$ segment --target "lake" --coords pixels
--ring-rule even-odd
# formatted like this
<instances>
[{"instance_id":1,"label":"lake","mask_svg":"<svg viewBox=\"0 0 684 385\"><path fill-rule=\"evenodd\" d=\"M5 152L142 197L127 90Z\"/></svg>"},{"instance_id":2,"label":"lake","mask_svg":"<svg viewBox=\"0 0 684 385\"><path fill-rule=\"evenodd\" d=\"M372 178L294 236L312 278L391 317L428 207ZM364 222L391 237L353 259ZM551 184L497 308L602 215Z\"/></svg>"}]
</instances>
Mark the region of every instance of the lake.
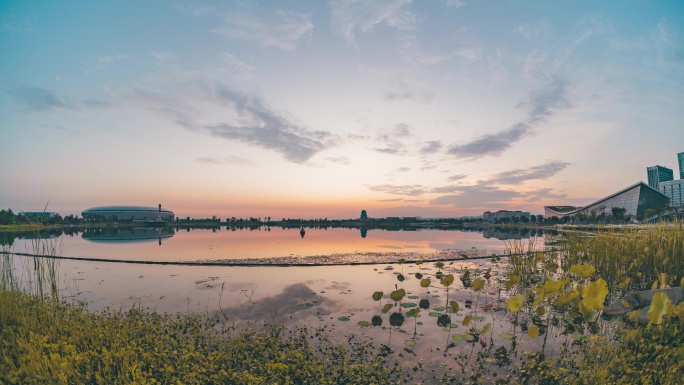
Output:
<instances>
[{"instance_id":1,"label":"lake","mask_svg":"<svg viewBox=\"0 0 684 385\"><path fill-rule=\"evenodd\" d=\"M36 288L36 266L52 266L62 298L84 300L92 311L110 308L126 310L136 306L169 313L222 314L226 321L242 327L258 327L269 321L289 326L327 327L330 339L343 344L351 333L391 348L390 358L406 366L422 365L428 372L418 375L427 379L433 369L444 373L456 359L462 366L473 360L473 346L462 340L473 337L467 332L491 324L491 342L499 346L512 345L506 338L512 328L498 278L507 270L507 259L477 258L445 262L442 268L433 262L397 264L399 257L418 259L447 256L504 254L507 241L479 232L427 230L413 231L392 231L370 230L362 237L359 229L335 228L307 230L303 238L298 229L262 228L256 230L204 229L127 229L55 235L39 242L55 245L63 256L98 260L51 259L9 254L3 257L4 271L11 264L14 277L23 287ZM268 262L280 258L295 262L326 255L340 255L342 262L364 262L377 257L388 259L385 263L361 265L307 266L268 266ZM183 262L239 260L258 262L252 266L211 265L164 265L108 262L108 259L134 261ZM490 274L486 288L477 294L458 281L467 271L474 278ZM12 245L3 247L5 252L32 253L37 240L25 237L14 239ZM439 274L450 274L458 278L450 289L440 286ZM404 288L407 294L400 302L392 301L388 295L398 287ZM538 350L538 341L523 338L517 345ZM543 247L544 236L520 240ZM456 313L450 314L448 302L456 300L462 308ZM426 289L420 285L421 278L431 278L433 284ZM463 325L465 316L476 316L470 326ZM378 291L384 292L381 300L376 302L371 296ZM380 308L386 304L393 304L392 309L384 314ZM439 316L450 316L449 323L438 323ZM410 317L408 311L419 308L418 317ZM499 237L515 238L515 234L505 235ZM488 304L491 311L481 311Z\"/></svg>"}]
</instances>

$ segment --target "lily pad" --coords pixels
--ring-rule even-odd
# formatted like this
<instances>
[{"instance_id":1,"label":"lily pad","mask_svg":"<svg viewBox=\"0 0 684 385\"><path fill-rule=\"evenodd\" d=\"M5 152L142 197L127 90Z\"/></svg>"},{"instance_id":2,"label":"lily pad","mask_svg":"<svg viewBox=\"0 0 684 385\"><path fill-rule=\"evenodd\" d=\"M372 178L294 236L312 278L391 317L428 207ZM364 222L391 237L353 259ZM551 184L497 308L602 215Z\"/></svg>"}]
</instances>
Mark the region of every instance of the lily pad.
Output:
<instances>
[{"instance_id":1,"label":"lily pad","mask_svg":"<svg viewBox=\"0 0 684 385\"><path fill-rule=\"evenodd\" d=\"M342 317L338 317L338 320L342 322L346 322L350 320L350 318L346 316L340 316Z\"/></svg>"},{"instance_id":2,"label":"lily pad","mask_svg":"<svg viewBox=\"0 0 684 385\"><path fill-rule=\"evenodd\" d=\"M403 303L402 302L401 307L406 308L413 308L419 305L415 304L417 303L413 303L407 302L409 303Z\"/></svg>"},{"instance_id":3,"label":"lily pad","mask_svg":"<svg viewBox=\"0 0 684 385\"><path fill-rule=\"evenodd\" d=\"M358 326L363 327L369 327L373 326L370 322L366 321L360 321L356 324L358 324Z\"/></svg>"}]
</instances>

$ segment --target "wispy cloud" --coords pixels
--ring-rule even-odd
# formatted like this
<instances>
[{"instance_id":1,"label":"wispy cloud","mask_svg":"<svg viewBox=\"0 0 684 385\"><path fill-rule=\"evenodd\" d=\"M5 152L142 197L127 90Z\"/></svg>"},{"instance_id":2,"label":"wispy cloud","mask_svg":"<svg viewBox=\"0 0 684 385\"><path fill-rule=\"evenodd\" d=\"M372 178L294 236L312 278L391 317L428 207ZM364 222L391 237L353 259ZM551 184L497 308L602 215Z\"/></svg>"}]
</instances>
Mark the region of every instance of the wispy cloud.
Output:
<instances>
[{"instance_id":1,"label":"wispy cloud","mask_svg":"<svg viewBox=\"0 0 684 385\"><path fill-rule=\"evenodd\" d=\"M483 136L468 143L457 145L453 145L448 149L447 153L455 156L459 158L469 158L474 159L489 155L499 155L513 144L521 139L529 132L530 128L527 124L519 123L509 128L494 134L490 134Z\"/></svg>"},{"instance_id":2,"label":"wispy cloud","mask_svg":"<svg viewBox=\"0 0 684 385\"><path fill-rule=\"evenodd\" d=\"M448 181L455 181L463 179L467 177L467 175L463 174L455 174L457 175L453 175L447 178Z\"/></svg>"},{"instance_id":3,"label":"wispy cloud","mask_svg":"<svg viewBox=\"0 0 684 385\"><path fill-rule=\"evenodd\" d=\"M440 151L441 150L443 146L441 142L439 141L429 141L424 143L423 147L421 147L420 152L421 154L426 155L436 153Z\"/></svg>"},{"instance_id":4,"label":"wispy cloud","mask_svg":"<svg viewBox=\"0 0 684 385\"><path fill-rule=\"evenodd\" d=\"M520 183L529 180L542 179L546 179L564 170L569 164L568 162L554 161L545 164L524 169L516 169L497 174L491 180L500 184L506 184L511 185Z\"/></svg>"},{"instance_id":5,"label":"wispy cloud","mask_svg":"<svg viewBox=\"0 0 684 385\"><path fill-rule=\"evenodd\" d=\"M571 107L571 103L568 101L566 81L558 76L551 76L546 80L540 86L530 91L527 97L527 100L520 104L527 107L528 111L527 123L534 124L545 122L547 118L554 114L558 110L566 109Z\"/></svg>"},{"instance_id":6,"label":"wispy cloud","mask_svg":"<svg viewBox=\"0 0 684 385\"><path fill-rule=\"evenodd\" d=\"M422 91L419 90L420 86L414 81L410 79L405 75L400 75L393 78L385 91L384 96L385 100L414 100L420 102L427 103L431 101L434 95L432 92Z\"/></svg>"},{"instance_id":7,"label":"wispy cloud","mask_svg":"<svg viewBox=\"0 0 684 385\"><path fill-rule=\"evenodd\" d=\"M256 14L246 13L229 13L223 18L224 26L212 29L212 32L216 33L227 39L234 39L258 42L262 47L275 47L286 50L293 50L302 38L311 34L314 26L310 15L287 10L271 10Z\"/></svg>"},{"instance_id":8,"label":"wispy cloud","mask_svg":"<svg viewBox=\"0 0 684 385\"><path fill-rule=\"evenodd\" d=\"M247 165L253 163L247 159L241 157L235 156L229 156L221 159L209 157L200 157L196 158L197 162L208 164L227 165Z\"/></svg>"},{"instance_id":9,"label":"wispy cloud","mask_svg":"<svg viewBox=\"0 0 684 385\"><path fill-rule=\"evenodd\" d=\"M379 185L367 186L371 191L380 192L397 195L410 196L421 196L426 192L422 185L393 185L385 184L383 185Z\"/></svg>"},{"instance_id":10,"label":"wispy cloud","mask_svg":"<svg viewBox=\"0 0 684 385\"><path fill-rule=\"evenodd\" d=\"M7 90L6 92L11 96L16 104L26 111L37 112L41 112L59 109L74 109L74 106L70 104L67 100L49 89L29 86L24 86Z\"/></svg>"},{"instance_id":11,"label":"wispy cloud","mask_svg":"<svg viewBox=\"0 0 684 385\"><path fill-rule=\"evenodd\" d=\"M412 2L412 0L381 0L375 1L353 0L333 0L329 2L331 10L332 22L333 29L344 37L345 41L350 45L355 46L355 37L358 32L367 33L371 31L378 25L384 25L402 30L410 30L415 28L417 21L417 17L405 6Z\"/></svg>"},{"instance_id":12,"label":"wispy cloud","mask_svg":"<svg viewBox=\"0 0 684 385\"><path fill-rule=\"evenodd\" d=\"M94 58L90 60L89 65L90 68L98 70L102 70L107 68L111 65L116 62L131 62L136 60L136 56L130 54L120 53L122 54L101 55Z\"/></svg>"},{"instance_id":13,"label":"wispy cloud","mask_svg":"<svg viewBox=\"0 0 684 385\"><path fill-rule=\"evenodd\" d=\"M472 186L460 186L458 194L450 195L446 195L430 200L430 205L452 205L456 207L462 207L475 208L493 204L499 204L506 203L512 199L522 197L522 193L511 190L506 190L483 183Z\"/></svg>"},{"instance_id":14,"label":"wispy cloud","mask_svg":"<svg viewBox=\"0 0 684 385\"><path fill-rule=\"evenodd\" d=\"M345 156L341 156L337 157L329 157L324 159L330 162L339 164L346 165L350 164L351 162L349 158Z\"/></svg>"}]
</instances>

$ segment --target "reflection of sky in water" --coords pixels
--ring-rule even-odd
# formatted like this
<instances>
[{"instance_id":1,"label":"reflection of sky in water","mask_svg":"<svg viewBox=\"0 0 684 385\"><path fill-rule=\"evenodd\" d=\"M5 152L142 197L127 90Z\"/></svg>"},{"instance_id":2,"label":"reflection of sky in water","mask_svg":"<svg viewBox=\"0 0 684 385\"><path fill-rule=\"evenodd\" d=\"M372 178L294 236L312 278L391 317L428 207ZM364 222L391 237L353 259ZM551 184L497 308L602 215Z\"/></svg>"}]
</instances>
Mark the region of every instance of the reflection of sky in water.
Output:
<instances>
[{"instance_id":1,"label":"reflection of sky in water","mask_svg":"<svg viewBox=\"0 0 684 385\"><path fill-rule=\"evenodd\" d=\"M436 230L400 231L368 230L366 237L362 237L359 229L332 228L328 229L307 229L305 238L300 237L299 229L265 228L258 230L240 230L234 231L223 229L214 231L208 229L178 230L174 232L168 229L158 234L156 229L145 229L135 232L123 230L116 234L77 236L61 236L58 240L61 244L61 255L71 257L159 261L186 261L280 257L287 256L303 256L404 251L427 254L450 249L471 249L499 251L504 250L505 242L494 238L486 238L479 232L445 231ZM15 251L24 251L20 240L15 246Z\"/></svg>"}]
</instances>

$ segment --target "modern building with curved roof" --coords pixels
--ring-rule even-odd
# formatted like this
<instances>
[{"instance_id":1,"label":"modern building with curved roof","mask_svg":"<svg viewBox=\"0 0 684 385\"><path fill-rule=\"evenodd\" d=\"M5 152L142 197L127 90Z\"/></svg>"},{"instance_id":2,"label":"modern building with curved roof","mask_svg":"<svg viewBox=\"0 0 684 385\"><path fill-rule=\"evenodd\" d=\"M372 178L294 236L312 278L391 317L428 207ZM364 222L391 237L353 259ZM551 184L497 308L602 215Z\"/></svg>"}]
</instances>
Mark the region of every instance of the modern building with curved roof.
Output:
<instances>
[{"instance_id":1,"label":"modern building with curved roof","mask_svg":"<svg viewBox=\"0 0 684 385\"><path fill-rule=\"evenodd\" d=\"M173 220L175 216L173 212L163 208L159 204L159 207L131 206L103 206L90 208L82 212L82 217L86 219L127 220L138 221L168 221Z\"/></svg>"},{"instance_id":2,"label":"modern building with curved roof","mask_svg":"<svg viewBox=\"0 0 684 385\"><path fill-rule=\"evenodd\" d=\"M643 219L644 215L648 209L656 210L669 206L670 198L642 182L639 182L615 193L583 207L561 206L545 206L545 217L571 217L580 213L587 214L591 213L593 210L597 212L605 211L609 212L613 207L617 207L626 209L626 215L630 216L637 219Z\"/></svg>"}]
</instances>

